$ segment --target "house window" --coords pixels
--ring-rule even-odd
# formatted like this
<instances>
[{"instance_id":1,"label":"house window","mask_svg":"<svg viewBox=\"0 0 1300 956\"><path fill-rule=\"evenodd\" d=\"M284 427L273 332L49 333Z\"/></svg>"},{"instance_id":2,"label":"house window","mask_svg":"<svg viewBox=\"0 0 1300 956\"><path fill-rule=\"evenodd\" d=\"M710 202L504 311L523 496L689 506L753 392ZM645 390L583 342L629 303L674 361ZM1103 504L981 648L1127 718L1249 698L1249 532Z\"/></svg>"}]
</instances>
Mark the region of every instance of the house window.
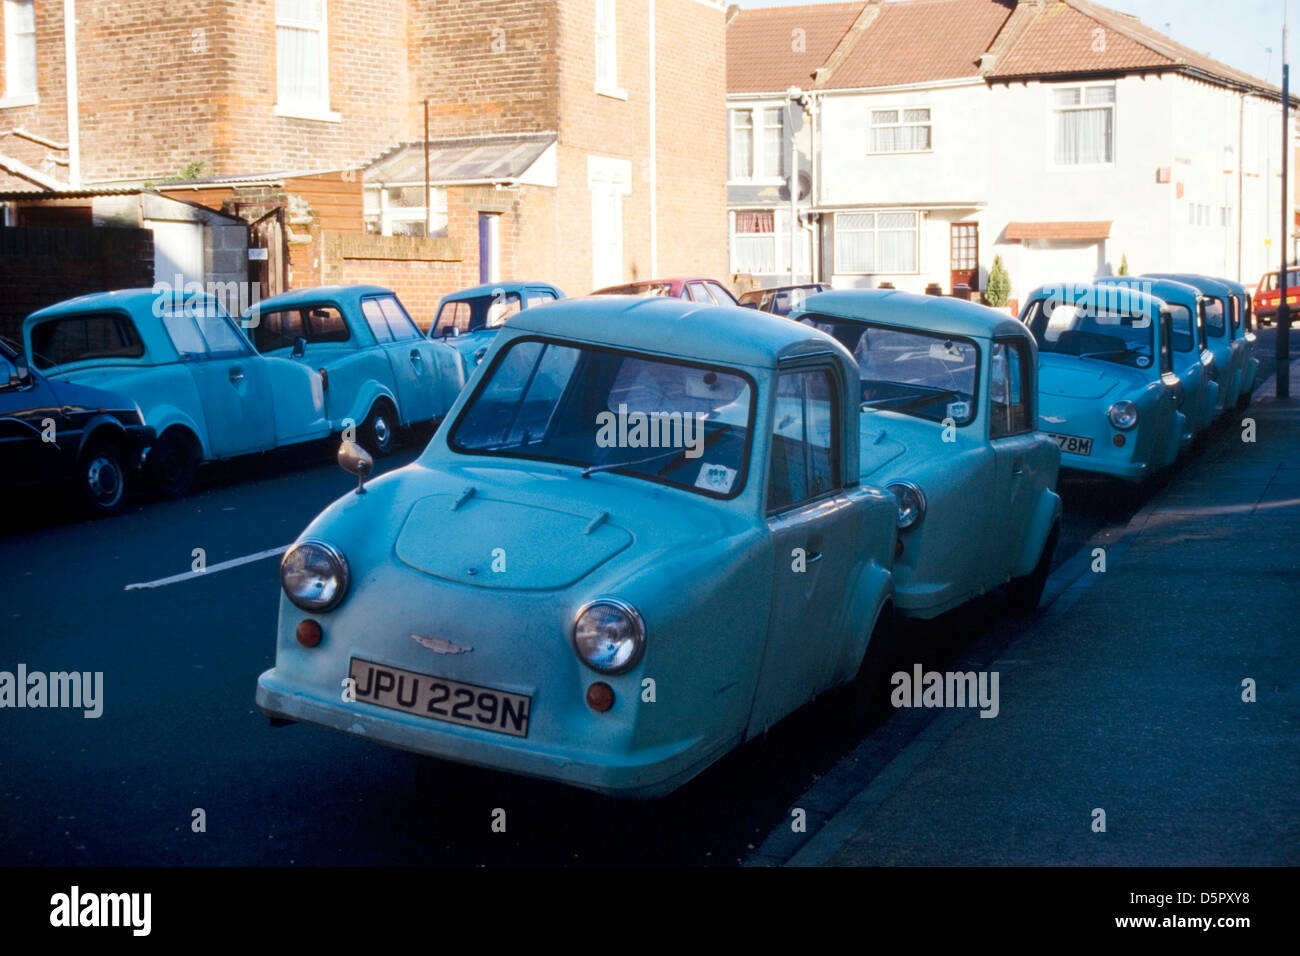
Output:
<instances>
[{"instance_id":1,"label":"house window","mask_svg":"<svg viewBox=\"0 0 1300 956\"><path fill-rule=\"evenodd\" d=\"M931 149L931 114L929 108L871 110L871 153L910 152L927 151Z\"/></svg>"},{"instance_id":2,"label":"house window","mask_svg":"<svg viewBox=\"0 0 1300 956\"><path fill-rule=\"evenodd\" d=\"M617 73L617 48L615 10L615 0L595 0L596 86L597 91L623 95L618 88Z\"/></svg>"},{"instance_id":3,"label":"house window","mask_svg":"<svg viewBox=\"0 0 1300 956\"><path fill-rule=\"evenodd\" d=\"M1055 121L1055 161L1057 165L1070 166L1109 164L1113 162L1113 136L1115 84L1095 86L1078 86L1053 89L1053 109Z\"/></svg>"},{"instance_id":4,"label":"house window","mask_svg":"<svg viewBox=\"0 0 1300 956\"><path fill-rule=\"evenodd\" d=\"M917 272L918 226L919 215L916 211L898 212L837 213L835 217L834 271L843 274L909 274Z\"/></svg>"},{"instance_id":5,"label":"house window","mask_svg":"<svg viewBox=\"0 0 1300 956\"><path fill-rule=\"evenodd\" d=\"M737 211L732 213L731 252L732 272L755 275L784 275L790 272L790 234L788 209ZM810 275L810 245L805 241L806 231L802 229L797 232L798 272Z\"/></svg>"},{"instance_id":6,"label":"house window","mask_svg":"<svg viewBox=\"0 0 1300 956\"><path fill-rule=\"evenodd\" d=\"M786 171L785 160L784 111L782 107L754 109L731 110L731 177L733 181L754 179L761 180L785 179Z\"/></svg>"},{"instance_id":7,"label":"house window","mask_svg":"<svg viewBox=\"0 0 1300 956\"><path fill-rule=\"evenodd\" d=\"M283 110L309 114L324 114L329 112L328 82L328 63L325 0L276 0L277 82L278 106Z\"/></svg>"},{"instance_id":8,"label":"house window","mask_svg":"<svg viewBox=\"0 0 1300 956\"><path fill-rule=\"evenodd\" d=\"M447 236L447 200L445 188L431 188L432 216L427 216L423 184L413 185L366 188L364 199L365 228L368 233L387 236L425 236L430 217L432 228L428 235L442 237Z\"/></svg>"},{"instance_id":9,"label":"house window","mask_svg":"<svg viewBox=\"0 0 1300 956\"><path fill-rule=\"evenodd\" d=\"M34 16L34 0L4 0L5 57L5 81L4 98L33 97L36 93L36 40Z\"/></svg>"}]
</instances>

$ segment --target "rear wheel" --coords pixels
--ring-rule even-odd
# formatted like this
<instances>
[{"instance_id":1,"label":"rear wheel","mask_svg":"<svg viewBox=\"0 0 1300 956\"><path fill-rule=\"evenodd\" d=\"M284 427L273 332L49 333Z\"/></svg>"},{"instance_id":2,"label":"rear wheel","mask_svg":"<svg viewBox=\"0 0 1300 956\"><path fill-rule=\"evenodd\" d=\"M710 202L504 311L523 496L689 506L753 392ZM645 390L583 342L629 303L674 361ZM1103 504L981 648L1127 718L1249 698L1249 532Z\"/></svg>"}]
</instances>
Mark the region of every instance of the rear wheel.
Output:
<instances>
[{"instance_id":1,"label":"rear wheel","mask_svg":"<svg viewBox=\"0 0 1300 956\"><path fill-rule=\"evenodd\" d=\"M358 437L360 442L372 456L376 458L388 455L394 447L398 422L396 411L388 401L382 399L375 403L360 430Z\"/></svg>"},{"instance_id":2,"label":"rear wheel","mask_svg":"<svg viewBox=\"0 0 1300 956\"><path fill-rule=\"evenodd\" d=\"M196 441L185 430L171 429L158 438L147 453L146 461L151 484L163 498L179 498L185 496L192 486L200 456Z\"/></svg>"},{"instance_id":3,"label":"rear wheel","mask_svg":"<svg viewBox=\"0 0 1300 956\"><path fill-rule=\"evenodd\" d=\"M1039 559L1033 570L1027 575L1012 579L1008 584L1006 590L1007 604L1010 611L1015 614L1026 615L1033 613L1039 605L1046 582L1050 574L1052 559L1059 533L1059 525L1054 525L1049 534Z\"/></svg>"},{"instance_id":4,"label":"rear wheel","mask_svg":"<svg viewBox=\"0 0 1300 956\"><path fill-rule=\"evenodd\" d=\"M1243 411L1249 407L1253 397L1251 392L1243 390L1242 394L1238 397L1236 405L1237 409Z\"/></svg>"},{"instance_id":5,"label":"rear wheel","mask_svg":"<svg viewBox=\"0 0 1300 956\"><path fill-rule=\"evenodd\" d=\"M107 516L119 513L125 506L127 498L127 476L121 444L109 438L96 438L91 441L83 453L78 466L77 480L83 503L92 514L98 516Z\"/></svg>"}]
</instances>

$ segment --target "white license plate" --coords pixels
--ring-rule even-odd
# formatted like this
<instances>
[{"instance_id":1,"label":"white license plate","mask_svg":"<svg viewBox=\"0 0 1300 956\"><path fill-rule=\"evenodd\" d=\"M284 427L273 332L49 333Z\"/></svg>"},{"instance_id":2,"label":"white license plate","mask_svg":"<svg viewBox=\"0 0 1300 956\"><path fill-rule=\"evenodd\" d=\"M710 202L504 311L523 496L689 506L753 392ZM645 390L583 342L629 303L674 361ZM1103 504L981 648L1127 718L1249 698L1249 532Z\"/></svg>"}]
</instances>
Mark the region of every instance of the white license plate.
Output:
<instances>
[{"instance_id":1,"label":"white license plate","mask_svg":"<svg viewBox=\"0 0 1300 956\"><path fill-rule=\"evenodd\" d=\"M1093 441L1089 438L1053 433L1048 433L1050 437L1057 441L1061 451L1086 456L1090 455Z\"/></svg>"},{"instance_id":2,"label":"white license plate","mask_svg":"<svg viewBox=\"0 0 1300 956\"><path fill-rule=\"evenodd\" d=\"M353 681L356 700L433 719L519 737L527 737L531 697L404 670L353 657L350 661L349 676Z\"/></svg>"}]
</instances>

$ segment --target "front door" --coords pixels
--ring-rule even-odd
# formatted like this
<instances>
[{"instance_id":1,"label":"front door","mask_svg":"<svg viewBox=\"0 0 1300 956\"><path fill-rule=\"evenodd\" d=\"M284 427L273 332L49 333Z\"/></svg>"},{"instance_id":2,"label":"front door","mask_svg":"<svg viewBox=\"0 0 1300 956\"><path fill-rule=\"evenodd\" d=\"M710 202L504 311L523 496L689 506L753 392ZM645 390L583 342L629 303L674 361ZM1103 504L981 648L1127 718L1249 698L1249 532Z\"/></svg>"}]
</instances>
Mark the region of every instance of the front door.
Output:
<instances>
[{"instance_id":1,"label":"front door","mask_svg":"<svg viewBox=\"0 0 1300 956\"><path fill-rule=\"evenodd\" d=\"M952 223L950 235L950 293L959 284L964 283L969 286L972 292L979 291L978 244L978 223Z\"/></svg>"},{"instance_id":2,"label":"front door","mask_svg":"<svg viewBox=\"0 0 1300 956\"><path fill-rule=\"evenodd\" d=\"M767 511L773 559L769 630L749 726L752 734L764 730L826 688L843 651L845 621L842 609L844 588L856 559L856 542L847 510L854 506L843 492L835 382L826 368L791 370L780 375L768 463Z\"/></svg>"}]
</instances>

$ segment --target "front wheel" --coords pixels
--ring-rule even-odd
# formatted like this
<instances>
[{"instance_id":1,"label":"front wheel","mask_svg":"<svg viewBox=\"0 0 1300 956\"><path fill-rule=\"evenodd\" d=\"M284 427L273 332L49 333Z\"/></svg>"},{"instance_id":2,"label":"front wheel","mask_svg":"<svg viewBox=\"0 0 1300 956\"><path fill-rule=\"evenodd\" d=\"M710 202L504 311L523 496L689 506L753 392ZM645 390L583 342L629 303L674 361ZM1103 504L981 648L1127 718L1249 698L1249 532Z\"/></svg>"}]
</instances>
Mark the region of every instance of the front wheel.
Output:
<instances>
[{"instance_id":1,"label":"front wheel","mask_svg":"<svg viewBox=\"0 0 1300 956\"><path fill-rule=\"evenodd\" d=\"M1052 559L1059 533L1059 525L1054 525L1049 535L1035 567L1028 575L1012 579L1007 585L1006 594L1008 608L1013 614L1026 615L1033 613L1039 605L1051 568Z\"/></svg>"},{"instance_id":2,"label":"front wheel","mask_svg":"<svg viewBox=\"0 0 1300 956\"><path fill-rule=\"evenodd\" d=\"M93 440L81 457L78 470L78 485L82 500L87 509L95 516L107 516L120 513L125 506L127 498L127 475L120 444L107 439Z\"/></svg>"}]
</instances>

